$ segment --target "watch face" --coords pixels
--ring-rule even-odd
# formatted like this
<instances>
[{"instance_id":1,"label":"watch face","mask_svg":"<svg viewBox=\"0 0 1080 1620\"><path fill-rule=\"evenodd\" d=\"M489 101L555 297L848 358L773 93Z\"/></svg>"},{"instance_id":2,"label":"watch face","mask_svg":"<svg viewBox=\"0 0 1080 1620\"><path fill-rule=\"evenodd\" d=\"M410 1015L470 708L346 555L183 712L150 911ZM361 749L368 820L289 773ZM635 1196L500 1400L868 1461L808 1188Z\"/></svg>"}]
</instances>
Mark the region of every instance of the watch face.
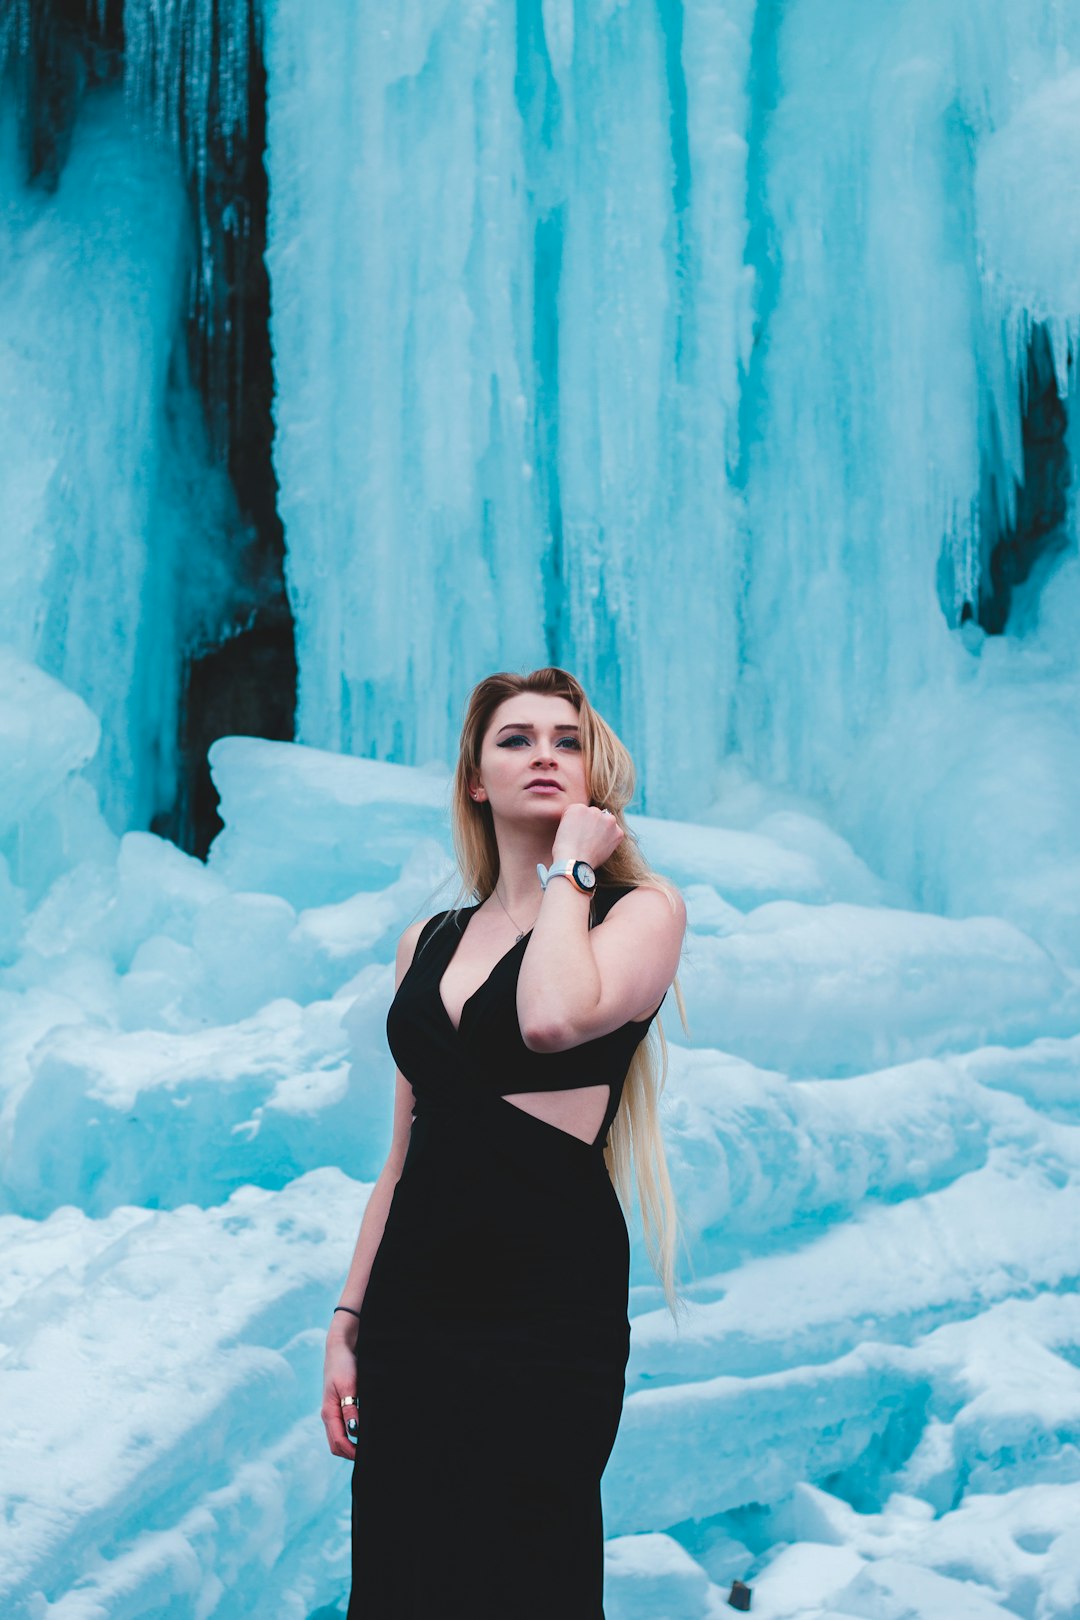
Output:
<instances>
[{"instance_id":1,"label":"watch face","mask_svg":"<svg viewBox=\"0 0 1080 1620\"><path fill-rule=\"evenodd\" d=\"M576 861L572 870L574 877L583 888L590 889L594 888L596 884L596 875L590 864L584 861Z\"/></svg>"}]
</instances>

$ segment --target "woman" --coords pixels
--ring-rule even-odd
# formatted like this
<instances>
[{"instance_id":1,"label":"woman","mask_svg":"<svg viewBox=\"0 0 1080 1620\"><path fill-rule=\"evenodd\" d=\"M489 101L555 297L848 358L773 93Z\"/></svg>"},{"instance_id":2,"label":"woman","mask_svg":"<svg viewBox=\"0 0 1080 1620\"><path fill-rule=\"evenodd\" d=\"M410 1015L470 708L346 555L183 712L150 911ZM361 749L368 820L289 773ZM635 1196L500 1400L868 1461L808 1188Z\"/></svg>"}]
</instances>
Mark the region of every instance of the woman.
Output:
<instances>
[{"instance_id":1,"label":"woman","mask_svg":"<svg viewBox=\"0 0 1080 1620\"><path fill-rule=\"evenodd\" d=\"M603 1620L603 1554L600 1481L620 1421L629 1344L629 1171L632 1148L648 1245L673 1312L676 1215L658 1127L656 1070L645 1037L675 976L686 925L679 891L651 873L620 819L635 785L631 758L568 672L548 667L525 677L499 673L480 683L469 700L454 785L453 830L465 895L482 899L410 926L401 937L387 1039L398 1065L392 1147L366 1207L354 1256L328 1336L322 1414L332 1452L354 1460L352 1620Z\"/></svg>"}]
</instances>

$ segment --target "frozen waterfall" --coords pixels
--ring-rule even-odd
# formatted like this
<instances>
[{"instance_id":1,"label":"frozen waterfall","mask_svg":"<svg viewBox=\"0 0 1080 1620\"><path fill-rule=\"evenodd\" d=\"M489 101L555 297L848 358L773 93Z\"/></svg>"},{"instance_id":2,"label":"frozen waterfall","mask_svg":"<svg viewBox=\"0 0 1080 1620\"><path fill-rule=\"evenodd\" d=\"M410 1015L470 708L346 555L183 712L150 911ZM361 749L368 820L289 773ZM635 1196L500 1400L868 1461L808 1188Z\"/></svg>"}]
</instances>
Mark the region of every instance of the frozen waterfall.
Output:
<instances>
[{"instance_id":1,"label":"frozen waterfall","mask_svg":"<svg viewBox=\"0 0 1080 1620\"><path fill-rule=\"evenodd\" d=\"M400 930L448 901L447 783L466 691L486 672L560 663L578 674L639 764L634 831L688 900L688 1042L666 1004L673 1065L662 1117L690 1245L690 1322L674 1332L635 1228L626 1414L604 1483L608 1620L720 1620L732 1579L749 1581L758 1620L1074 1620L1080 1612L1080 1330L1075 1251L1080 1219L1080 398L1080 10L1059 0L596 0L402 0L393 8L352 0L0 0L0 1410L0 1612L33 1620L340 1618L348 1585L348 1474L326 1452L317 1415L323 1326L389 1138L393 1070L383 1030ZM195 755L224 822L204 862L161 829L191 829ZM242 683L228 660L257 631Z\"/></svg>"}]
</instances>

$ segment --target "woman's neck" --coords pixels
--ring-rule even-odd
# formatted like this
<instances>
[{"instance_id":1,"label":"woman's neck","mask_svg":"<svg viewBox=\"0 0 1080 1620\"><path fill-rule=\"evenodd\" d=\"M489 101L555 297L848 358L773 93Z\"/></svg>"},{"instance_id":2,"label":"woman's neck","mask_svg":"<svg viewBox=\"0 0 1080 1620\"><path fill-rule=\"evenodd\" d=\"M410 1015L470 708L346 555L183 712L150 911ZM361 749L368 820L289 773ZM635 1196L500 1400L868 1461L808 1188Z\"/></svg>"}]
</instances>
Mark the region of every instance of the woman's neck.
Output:
<instances>
[{"instance_id":1,"label":"woman's neck","mask_svg":"<svg viewBox=\"0 0 1080 1620\"><path fill-rule=\"evenodd\" d=\"M555 830L549 827L542 829L497 829L497 840L499 852L498 895L492 899L497 906L499 899L511 915L531 918L538 910L543 891L536 868L538 863L548 867L552 861L552 841Z\"/></svg>"}]
</instances>

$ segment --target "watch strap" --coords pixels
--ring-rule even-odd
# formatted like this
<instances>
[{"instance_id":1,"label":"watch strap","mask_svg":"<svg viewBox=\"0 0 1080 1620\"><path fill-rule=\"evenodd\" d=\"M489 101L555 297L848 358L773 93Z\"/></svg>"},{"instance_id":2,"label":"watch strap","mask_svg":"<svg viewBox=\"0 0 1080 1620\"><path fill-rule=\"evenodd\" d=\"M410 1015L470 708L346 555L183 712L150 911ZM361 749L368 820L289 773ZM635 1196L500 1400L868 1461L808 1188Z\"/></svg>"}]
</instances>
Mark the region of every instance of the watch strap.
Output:
<instances>
[{"instance_id":1,"label":"watch strap","mask_svg":"<svg viewBox=\"0 0 1080 1620\"><path fill-rule=\"evenodd\" d=\"M579 862L575 859L568 859L545 868L542 863L537 863L537 870L540 880L542 889L546 890L547 884L553 876L564 876L568 878L579 893L591 895L592 891L583 887L574 876L574 868Z\"/></svg>"}]
</instances>

